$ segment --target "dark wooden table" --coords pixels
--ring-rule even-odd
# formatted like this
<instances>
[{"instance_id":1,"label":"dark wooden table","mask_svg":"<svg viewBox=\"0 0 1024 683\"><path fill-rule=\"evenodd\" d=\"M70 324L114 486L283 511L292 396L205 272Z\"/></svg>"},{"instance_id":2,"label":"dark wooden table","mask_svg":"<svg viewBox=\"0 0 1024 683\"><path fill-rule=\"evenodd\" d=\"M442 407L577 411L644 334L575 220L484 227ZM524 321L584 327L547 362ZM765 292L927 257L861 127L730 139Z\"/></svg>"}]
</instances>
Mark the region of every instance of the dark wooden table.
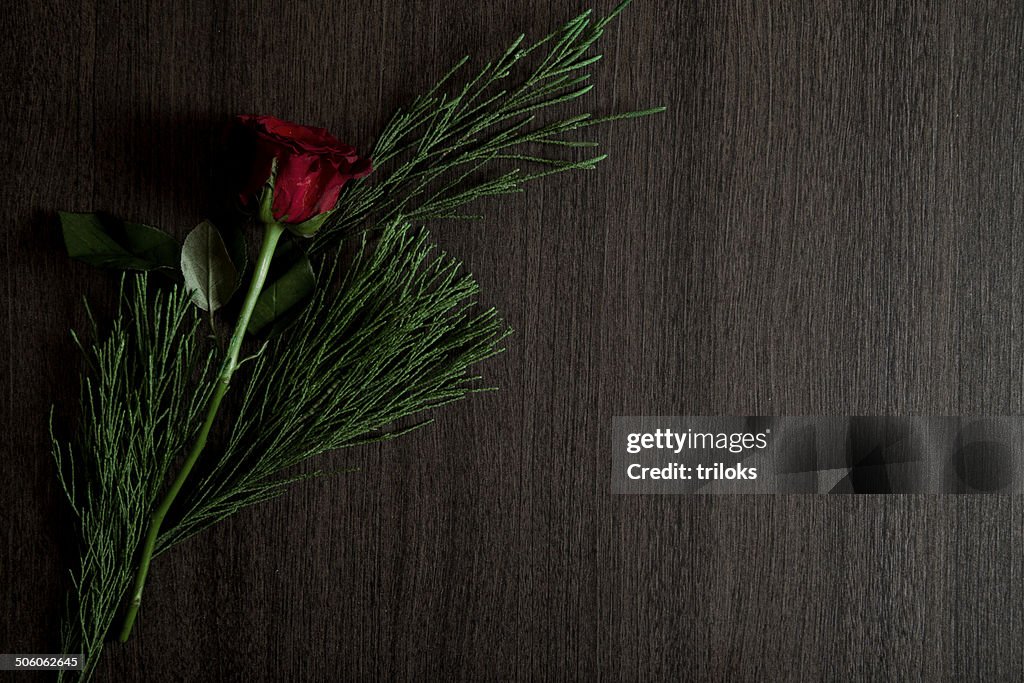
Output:
<instances>
[{"instance_id":1,"label":"dark wooden table","mask_svg":"<svg viewBox=\"0 0 1024 683\"><path fill-rule=\"evenodd\" d=\"M128 646L109 646L98 680L578 679L787 680L1021 680L1024 675L1023 504L1016 497L616 497L609 494L611 416L623 414L1012 414L1024 411L1024 5L1018 2L686 2L642 0L611 30L590 106L598 111L665 103L667 115L598 132L610 157L597 171L554 180L507 201L484 203L482 224L438 224L435 235L480 278L483 302L500 308L518 333L483 373L503 389L439 412L433 428L391 443L338 455L363 472L308 484L199 536L155 564L137 634ZM217 132L235 112L259 112L326 126L366 149L389 114L466 52L484 57L521 31L540 36L581 9L575 2L139 2L39 0L3 8L2 276L4 333L0 651L46 652L55 650L66 529L46 436L49 405L74 399L76 360L66 329L84 323L80 295L109 302L111 280L65 258L51 211L98 209L162 225L180 235L204 215Z\"/></svg>"}]
</instances>

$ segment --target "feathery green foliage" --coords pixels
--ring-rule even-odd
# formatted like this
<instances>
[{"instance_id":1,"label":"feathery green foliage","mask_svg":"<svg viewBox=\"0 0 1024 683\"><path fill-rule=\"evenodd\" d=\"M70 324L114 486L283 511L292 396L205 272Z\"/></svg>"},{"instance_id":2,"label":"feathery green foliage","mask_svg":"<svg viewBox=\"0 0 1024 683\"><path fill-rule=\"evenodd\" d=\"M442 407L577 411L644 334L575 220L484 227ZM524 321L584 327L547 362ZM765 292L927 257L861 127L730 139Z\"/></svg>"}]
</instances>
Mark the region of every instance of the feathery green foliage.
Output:
<instances>
[{"instance_id":1,"label":"feathery green foliage","mask_svg":"<svg viewBox=\"0 0 1024 683\"><path fill-rule=\"evenodd\" d=\"M339 200L338 209L315 237L311 251L320 251L347 236L400 217L413 224L441 218L478 218L459 214L458 208L482 197L519 192L527 182L565 171L594 168L606 155L581 159L565 158L571 149L597 147L597 142L566 139L567 133L602 123L645 116L665 110L664 106L606 116L549 114L593 89L587 69L603 57L590 51L608 25L630 2L624 1L607 16L594 21L590 9L536 43L524 46L521 34L497 60L491 62L453 94L439 94L442 88L469 59L464 58L427 93L413 100L406 110L397 112L379 138L371 155L376 173L346 187ZM536 169L528 173L516 168L498 173L500 162L528 164ZM532 68L525 75L515 76L533 58Z\"/></svg>"},{"instance_id":2,"label":"feathery green foliage","mask_svg":"<svg viewBox=\"0 0 1024 683\"><path fill-rule=\"evenodd\" d=\"M608 24L629 2L596 21L588 11L540 41L523 47L523 36L453 94L438 94L467 60L462 60L431 91L394 116L379 139L372 156L376 170L370 180L350 184L341 195L336 212L311 241L309 251L321 260L319 288L299 319L235 375L240 402L226 406L218 422L227 422L221 442L211 441L158 539L159 552L246 507L279 494L291 483L322 473L297 470L296 466L323 452L394 437L426 423L407 424L408 419L481 390L470 366L499 352L508 330L495 311L474 308L477 285L452 257L437 253L426 233L408 227L431 219L460 218L459 207L485 196L518 192L529 181L564 171L593 168L605 155L575 160L571 152L597 143L570 139L568 133L597 124L661 112L662 107L607 116L551 114L589 91L587 68L601 58L590 51ZM78 435L72 445L53 440L60 479L79 522L82 560L72 573L74 587L63 634L65 652L84 652L87 680L135 571L136 553L171 472L198 429L216 377L211 347L197 328L200 322L182 286L165 293L150 291L145 275L128 278L111 332L86 347ZM379 227L381 235L375 245L364 236L352 263L343 265L339 245L346 237ZM521 163L534 170L504 170Z\"/></svg>"},{"instance_id":3,"label":"feathery green foliage","mask_svg":"<svg viewBox=\"0 0 1024 683\"><path fill-rule=\"evenodd\" d=\"M385 431L401 419L461 399L480 388L469 367L495 354L508 331L494 309L477 311L472 301L478 286L456 260L437 252L426 232L395 224L387 228L374 246L366 238L336 288L328 287L338 266L326 265L316 297L297 322L260 352L245 383L243 400L230 417L232 426L222 448L208 451L209 472L190 491L177 524L160 535L160 551L247 506L281 494L288 484L322 473L293 472L297 464L326 451L391 438L427 422ZM198 328L201 319L181 285L165 293L147 288L147 275L130 276L110 333L81 348L85 357L78 436L73 445L53 441L59 476L81 528L81 564L72 574L73 594L62 636L64 652L81 652L87 657L83 680L88 678L132 579L138 546L176 459L188 448L217 376L213 355Z\"/></svg>"},{"instance_id":4,"label":"feathery green foliage","mask_svg":"<svg viewBox=\"0 0 1024 683\"><path fill-rule=\"evenodd\" d=\"M199 321L187 295L179 288L167 293L147 290L147 275L125 276L122 281L119 306L111 330L103 335L93 321L92 340L86 343L73 336L86 361L81 380L80 410L75 439L70 444L53 437L53 448L59 479L73 509L80 543L80 564L71 571L73 591L62 633L62 652L84 654L83 679L88 677L102 648L105 635L118 612L133 572L135 551L175 457L186 447L212 387L213 361L196 332Z\"/></svg>"},{"instance_id":5,"label":"feathery green foliage","mask_svg":"<svg viewBox=\"0 0 1024 683\"><path fill-rule=\"evenodd\" d=\"M466 397L479 389L469 367L499 352L499 344L509 332L494 309L477 310L472 301L478 286L455 259L436 251L425 230L413 231L404 222L387 225L375 246L365 239L336 289L322 285L300 319L262 351L246 381L244 398L224 448L204 455L213 468L189 496L182 520L160 537L163 549L246 506L280 494L288 483L312 475L291 473L294 466L323 452L394 437L411 428L393 428L397 421ZM330 283L340 257L324 267L321 283Z\"/></svg>"}]
</instances>

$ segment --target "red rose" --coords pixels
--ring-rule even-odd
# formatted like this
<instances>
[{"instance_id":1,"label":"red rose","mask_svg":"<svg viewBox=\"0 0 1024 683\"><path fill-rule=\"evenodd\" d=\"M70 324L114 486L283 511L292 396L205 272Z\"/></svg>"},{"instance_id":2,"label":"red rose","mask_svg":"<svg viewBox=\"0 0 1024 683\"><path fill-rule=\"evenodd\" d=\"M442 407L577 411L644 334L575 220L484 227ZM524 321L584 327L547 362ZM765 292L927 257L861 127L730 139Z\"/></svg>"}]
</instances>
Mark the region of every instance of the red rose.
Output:
<instances>
[{"instance_id":1,"label":"red rose","mask_svg":"<svg viewBox=\"0 0 1024 683\"><path fill-rule=\"evenodd\" d=\"M244 175L240 197L244 205L253 206L268 179L275 159L277 163L271 210L273 220L287 225L294 231L308 235L316 231L336 205L341 190L348 181L364 177L372 171L371 159L360 157L354 148L337 140L325 129L299 125L268 116L237 116L233 133L234 149L231 153L242 157L233 161L244 163L247 171Z\"/></svg>"}]
</instances>

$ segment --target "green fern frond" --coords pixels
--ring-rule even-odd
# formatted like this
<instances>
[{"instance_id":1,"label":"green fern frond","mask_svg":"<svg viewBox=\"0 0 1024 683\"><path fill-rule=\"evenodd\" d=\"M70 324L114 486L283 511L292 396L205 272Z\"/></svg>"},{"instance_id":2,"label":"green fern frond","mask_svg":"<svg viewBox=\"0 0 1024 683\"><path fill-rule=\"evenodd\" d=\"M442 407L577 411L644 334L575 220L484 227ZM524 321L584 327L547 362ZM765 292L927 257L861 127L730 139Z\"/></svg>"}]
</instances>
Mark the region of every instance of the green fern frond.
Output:
<instances>
[{"instance_id":1,"label":"green fern frond","mask_svg":"<svg viewBox=\"0 0 1024 683\"><path fill-rule=\"evenodd\" d=\"M161 550L246 506L280 494L286 485L315 474L292 474L293 467L315 456L349 446L393 438L425 423L397 429L395 423L483 390L470 370L473 365L500 352L500 344L509 332L494 309L478 310L473 302L478 286L455 259L437 251L424 230L412 231L406 223L394 223L385 228L375 246L365 238L337 288L322 286L300 319L265 349L246 380L244 397L223 450L204 455L212 469L190 495L181 521L161 536ZM331 282L335 267L326 266L320 282Z\"/></svg>"},{"instance_id":2,"label":"green fern frond","mask_svg":"<svg viewBox=\"0 0 1024 683\"><path fill-rule=\"evenodd\" d=\"M484 197L519 192L530 181L565 171L592 169L605 155L581 160L564 156L571 149L596 146L596 142L565 139L570 133L596 125L663 112L664 106L597 117L589 113L570 115L563 108L591 91L589 68L602 58L591 51L610 22L630 3L626 0L605 17L594 19L590 10L569 21L559 30L525 47L522 34L495 60L488 63L461 87L448 94L441 92L468 60L464 58L429 91L392 116L371 154L376 173L346 187L339 199L338 209L313 240L312 252L325 250L346 237L402 216L413 225L440 218L464 218L457 208ZM539 172L516 167L501 172L500 161L543 167Z\"/></svg>"},{"instance_id":3,"label":"green fern frond","mask_svg":"<svg viewBox=\"0 0 1024 683\"><path fill-rule=\"evenodd\" d=\"M173 460L188 444L209 395L214 359L204 348L197 330L199 320L187 295L179 288L167 293L149 290L146 274L123 277L118 309L110 330L104 334L93 324L90 343L74 338L83 354L84 368L81 380L80 413L74 438L70 444L54 436L52 445L60 482L74 512L80 544L80 562L71 572L72 591L62 635L63 652L84 654L83 680L89 676L133 574L136 548L145 531L152 506L160 493Z\"/></svg>"}]
</instances>

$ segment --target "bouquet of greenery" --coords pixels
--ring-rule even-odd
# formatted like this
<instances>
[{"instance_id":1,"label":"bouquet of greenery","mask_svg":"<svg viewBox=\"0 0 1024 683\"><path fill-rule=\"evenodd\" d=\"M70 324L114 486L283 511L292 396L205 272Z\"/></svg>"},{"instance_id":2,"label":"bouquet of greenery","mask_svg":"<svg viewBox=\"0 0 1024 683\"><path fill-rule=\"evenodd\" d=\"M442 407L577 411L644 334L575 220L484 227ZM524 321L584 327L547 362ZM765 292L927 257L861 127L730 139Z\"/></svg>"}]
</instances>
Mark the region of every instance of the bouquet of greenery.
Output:
<instances>
[{"instance_id":1,"label":"bouquet of greenery","mask_svg":"<svg viewBox=\"0 0 1024 683\"><path fill-rule=\"evenodd\" d=\"M605 157L575 154L596 144L573 134L596 124L648 115L661 108L599 116L558 112L590 90L587 68L601 58L591 49L626 2L599 20L585 12L539 42L527 44L522 36L460 86L452 87L465 58L430 91L393 116L367 158L322 130L263 116L238 116L227 139L226 178L239 207L238 218L202 222L181 243L158 229L91 212L60 214L68 254L91 265L123 270L118 308L109 324L93 323L88 337L73 335L82 355L79 415L69 438L56 424L51 427L59 479L77 519L79 549L62 637L63 652L83 653L82 679L90 677L105 641L116 633L122 642L130 637L154 559L187 538L246 507L280 494L289 485L324 473L295 467L315 456L354 445L393 438L425 424L423 413L481 390L472 366L498 352L509 331L497 312L476 307L477 285L454 258L438 251L421 225L431 219L465 218L460 209L480 197L518 192L530 181L571 170L592 168Z\"/></svg>"}]
</instances>

